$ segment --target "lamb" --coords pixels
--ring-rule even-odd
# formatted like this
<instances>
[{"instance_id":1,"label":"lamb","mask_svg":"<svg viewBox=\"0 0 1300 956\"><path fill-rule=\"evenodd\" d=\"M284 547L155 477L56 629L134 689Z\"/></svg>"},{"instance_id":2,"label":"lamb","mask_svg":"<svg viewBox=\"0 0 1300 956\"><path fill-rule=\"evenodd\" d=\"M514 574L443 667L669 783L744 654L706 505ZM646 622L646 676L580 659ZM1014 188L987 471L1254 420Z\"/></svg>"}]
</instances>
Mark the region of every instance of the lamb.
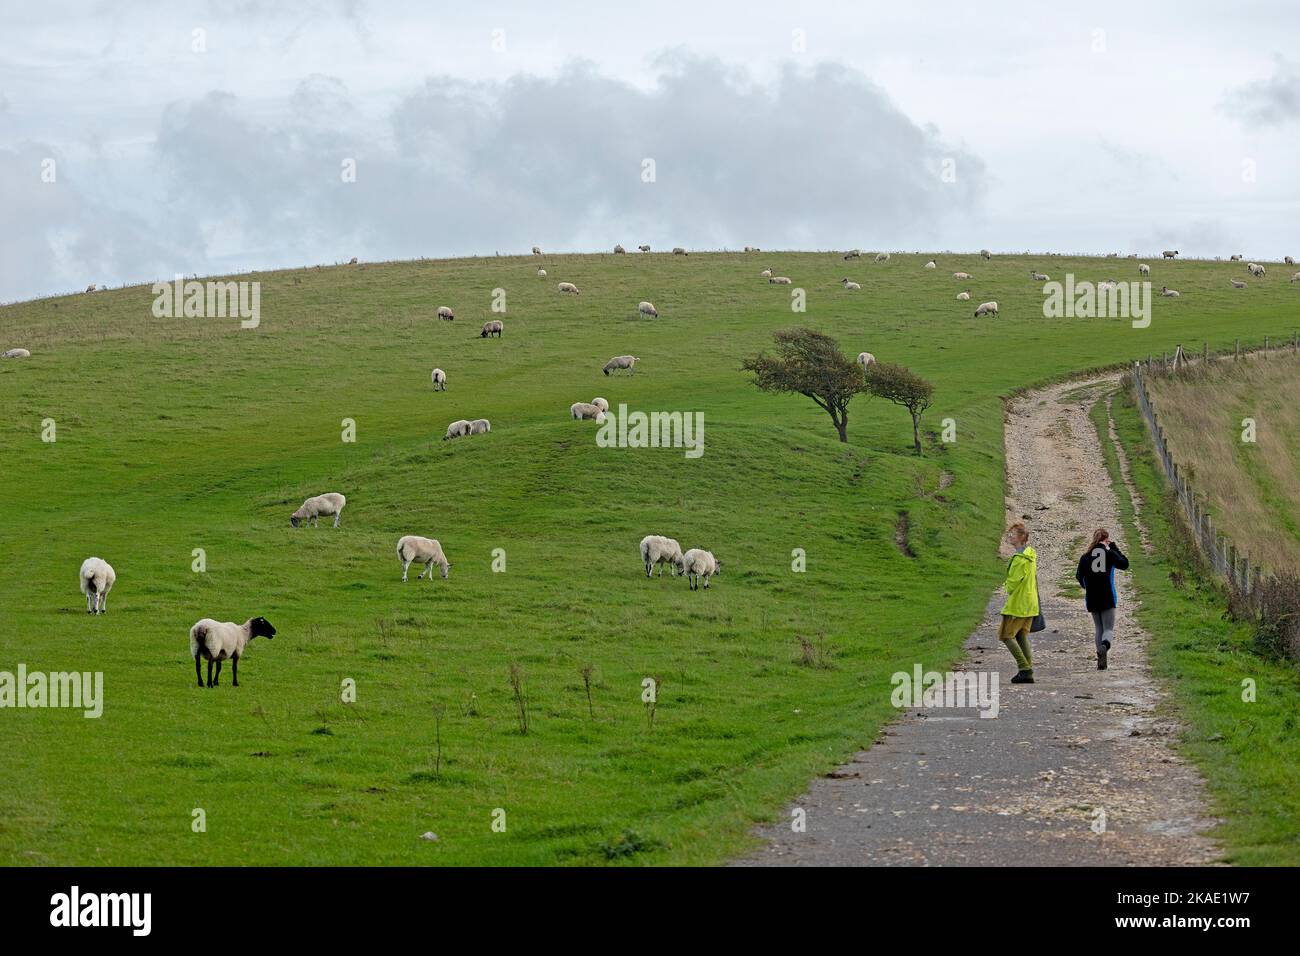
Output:
<instances>
[{"instance_id":1,"label":"lamb","mask_svg":"<svg viewBox=\"0 0 1300 956\"><path fill-rule=\"evenodd\" d=\"M454 321L454 312L450 307L444 306L439 306L437 310L437 317L442 320L449 321Z\"/></svg>"},{"instance_id":2,"label":"lamb","mask_svg":"<svg viewBox=\"0 0 1300 956\"><path fill-rule=\"evenodd\" d=\"M635 374L635 363L640 359L631 355L624 355L611 358L603 367L603 372L607 377L614 371L622 369L628 370L630 374Z\"/></svg>"},{"instance_id":3,"label":"lamb","mask_svg":"<svg viewBox=\"0 0 1300 956\"><path fill-rule=\"evenodd\" d=\"M1045 282L1049 280L1049 275L1030 270L1031 280Z\"/></svg>"},{"instance_id":4,"label":"lamb","mask_svg":"<svg viewBox=\"0 0 1300 956\"><path fill-rule=\"evenodd\" d=\"M992 255L991 251L986 249L980 249L980 255L986 260L990 260Z\"/></svg>"},{"instance_id":5,"label":"lamb","mask_svg":"<svg viewBox=\"0 0 1300 956\"><path fill-rule=\"evenodd\" d=\"M558 285L558 291L565 294L580 295L580 292L576 286L570 282L560 282Z\"/></svg>"},{"instance_id":6,"label":"lamb","mask_svg":"<svg viewBox=\"0 0 1300 956\"><path fill-rule=\"evenodd\" d=\"M596 397L592 399L591 404L599 408L603 412L608 412L609 404L607 400L602 397Z\"/></svg>"},{"instance_id":7,"label":"lamb","mask_svg":"<svg viewBox=\"0 0 1300 956\"><path fill-rule=\"evenodd\" d=\"M468 434L473 435L484 434L490 432L490 421L486 419L478 419L470 422L469 425L470 426Z\"/></svg>"},{"instance_id":8,"label":"lamb","mask_svg":"<svg viewBox=\"0 0 1300 956\"><path fill-rule=\"evenodd\" d=\"M770 268L766 268L760 273L760 277L769 278L769 280L772 276L772 271Z\"/></svg>"},{"instance_id":9,"label":"lamb","mask_svg":"<svg viewBox=\"0 0 1300 956\"><path fill-rule=\"evenodd\" d=\"M876 363L876 358L871 352L860 352L856 360L858 364L862 366L864 370L870 366Z\"/></svg>"},{"instance_id":10,"label":"lamb","mask_svg":"<svg viewBox=\"0 0 1300 956\"><path fill-rule=\"evenodd\" d=\"M441 368L433 368L431 375L434 390L439 391L446 391L446 374Z\"/></svg>"},{"instance_id":11,"label":"lamb","mask_svg":"<svg viewBox=\"0 0 1300 956\"><path fill-rule=\"evenodd\" d=\"M318 516L334 517L333 527L338 528L342 510L347 502L345 496L339 493L326 493L316 496L307 498L299 508L291 516L291 525L296 528L302 521L314 526L318 526Z\"/></svg>"},{"instance_id":12,"label":"lamb","mask_svg":"<svg viewBox=\"0 0 1300 956\"><path fill-rule=\"evenodd\" d=\"M651 251L650 245L639 245L638 247L639 251L643 253L647 253Z\"/></svg>"},{"instance_id":13,"label":"lamb","mask_svg":"<svg viewBox=\"0 0 1300 956\"><path fill-rule=\"evenodd\" d=\"M189 633L191 654L194 659L197 685L201 688L205 686L201 671L201 658L206 658L208 662L207 688L218 687L222 661L229 659L232 664L232 685L238 687L237 671L238 661L244 654L248 643L256 637L273 638L277 631L266 618L259 616L250 619L241 625L230 622L219 622L210 618L201 619L192 626ZM216 676L212 675L214 661L216 665Z\"/></svg>"},{"instance_id":14,"label":"lamb","mask_svg":"<svg viewBox=\"0 0 1300 956\"><path fill-rule=\"evenodd\" d=\"M1250 273L1257 278L1263 277L1266 273L1266 270L1264 266L1258 264L1250 263L1247 268Z\"/></svg>"},{"instance_id":15,"label":"lamb","mask_svg":"<svg viewBox=\"0 0 1300 956\"><path fill-rule=\"evenodd\" d=\"M1243 289L1247 287L1247 283L1243 281L1235 279L1230 279L1230 283L1233 288Z\"/></svg>"},{"instance_id":16,"label":"lamb","mask_svg":"<svg viewBox=\"0 0 1300 956\"><path fill-rule=\"evenodd\" d=\"M651 317L658 317L658 312L654 305L648 301L641 301L638 306L638 310L641 315Z\"/></svg>"},{"instance_id":17,"label":"lamb","mask_svg":"<svg viewBox=\"0 0 1300 956\"><path fill-rule=\"evenodd\" d=\"M605 410L595 403L575 402L570 407L571 418L575 420L593 420L599 423L604 422L606 417Z\"/></svg>"},{"instance_id":18,"label":"lamb","mask_svg":"<svg viewBox=\"0 0 1300 956\"><path fill-rule=\"evenodd\" d=\"M860 284L852 281L845 277L840 281L845 289L851 291L857 291L861 289Z\"/></svg>"},{"instance_id":19,"label":"lamb","mask_svg":"<svg viewBox=\"0 0 1300 956\"><path fill-rule=\"evenodd\" d=\"M1150 266L1144 263L1140 263L1138 267L1139 273L1144 276L1149 276L1150 272Z\"/></svg>"},{"instance_id":20,"label":"lamb","mask_svg":"<svg viewBox=\"0 0 1300 956\"><path fill-rule=\"evenodd\" d=\"M720 563L711 552L701 549L690 549L683 555L681 568L687 577L690 590L698 590L701 577L704 589L708 589L710 576L715 575L720 575L721 569Z\"/></svg>"},{"instance_id":21,"label":"lamb","mask_svg":"<svg viewBox=\"0 0 1300 956\"><path fill-rule=\"evenodd\" d=\"M503 328L503 322L500 320L489 320L483 324L480 337L485 338L494 335L499 338L502 336Z\"/></svg>"},{"instance_id":22,"label":"lamb","mask_svg":"<svg viewBox=\"0 0 1300 956\"><path fill-rule=\"evenodd\" d=\"M86 596L88 613L106 613L106 594L111 590L115 582L115 571L107 562L97 557L88 557L80 566L79 583L81 593Z\"/></svg>"},{"instance_id":23,"label":"lamb","mask_svg":"<svg viewBox=\"0 0 1300 956\"><path fill-rule=\"evenodd\" d=\"M1162 286L1161 295L1165 297L1179 297L1180 293L1176 290L1170 289L1167 287Z\"/></svg>"},{"instance_id":24,"label":"lamb","mask_svg":"<svg viewBox=\"0 0 1300 956\"><path fill-rule=\"evenodd\" d=\"M614 254L626 254L626 250L621 244L617 244L613 249Z\"/></svg>"},{"instance_id":25,"label":"lamb","mask_svg":"<svg viewBox=\"0 0 1300 956\"><path fill-rule=\"evenodd\" d=\"M973 278L971 274L964 272L955 272L952 277L959 280L967 280Z\"/></svg>"},{"instance_id":26,"label":"lamb","mask_svg":"<svg viewBox=\"0 0 1300 956\"><path fill-rule=\"evenodd\" d=\"M971 294L967 291L963 291L956 294L956 299L962 301L969 301L971 298Z\"/></svg>"},{"instance_id":27,"label":"lamb","mask_svg":"<svg viewBox=\"0 0 1300 956\"><path fill-rule=\"evenodd\" d=\"M997 316L999 314L998 303L995 301L990 301L980 304L976 309L974 315L977 318L983 315L990 314Z\"/></svg>"},{"instance_id":28,"label":"lamb","mask_svg":"<svg viewBox=\"0 0 1300 956\"><path fill-rule=\"evenodd\" d=\"M774 284L787 285L791 284L791 279L783 276L778 276L774 277L769 277L769 283Z\"/></svg>"},{"instance_id":29,"label":"lamb","mask_svg":"<svg viewBox=\"0 0 1300 956\"><path fill-rule=\"evenodd\" d=\"M439 542L435 539L414 535L406 535L398 540L396 553L402 564L402 581L406 583L409 566L414 562L422 563L424 567L417 579L423 579L427 573L429 580L433 582L432 565L437 564L445 581L448 577L450 565Z\"/></svg>"},{"instance_id":30,"label":"lamb","mask_svg":"<svg viewBox=\"0 0 1300 956\"><path fill-rule=\"evenodd\" d=\"M1162 257L1166 259L1174 259L1179 254L1179 250L1164 250L1162 253Z\"/></svg>"},{"instance_id":31,"label":"lamb","mask_svg":"<svg viewBox=\"0 0 1300 956\"><path fill-rule=\"evenodd\" d=\"M664 564L669 564L671 576L675 576L683 569L683 555L680 545L675 539L658 535L648 535L640 541L640 553L648 578L652 576L653 567L659 565L659 576L662 577L662 568Z\"/></svg>"},{"instance_id":32,"label":"lamb","mask_svg":"<svg viewBox=\"0 0 1300 956\"><path fill-rule=\"evenodd\" d=\"M886 252L883 252L876 255L874 261L877 262L884 262L889 261L890 257L890 253Z\"/></svg>"},{"instance_id":33,"label":"lamb","mask_svg":"<svg viewBox=\"0 0 1300 956\"><path fill-rule=\"evenodd\" d=\"M469 435L471 423L466 420L457 420L450 424L442 440L444 441Z\"/></svg>"},{"instance_id":34,"label":"lamb","mask_svg":"<svg viewBox=\"0 0 1300 956\"><path fill-rule=\"evenodd\" d=\"M937 264L934 260L930 260L925 264L924 268L928 270L932 270L937 268Z\"/></svg>"},{"instance_id":35,"label":"lamb","mask_svg":"<svg viewBox=\"0 0 1300 956\"><path fill-rule=\"evenodd\" d=\"M537 272L537 276L543 278L547 276L547 271L543 268L538 268Z\"/></svg>"},{"instance_id":36,"label":"lamb","mask_svg":"<svg viewBox=\"0 0 1300 956\"><path fill-rule=\"evenodd\" d=\"M680 255L684 256L688 255L687 251L682 247L674 247L672 251L673 255Z\"/></svg>"},{"instance_id":37,"label":"lamb","mask_svg":"<svg viewBox=\"0 0 1300 956\"><path fill-rule=\"evenodd\" d=\"M0 358L13 359L22 359L31 357L31 352L24 348L12 348L0 354Z\"/></svg>"},{"instance_id":38,"label":"lamb","mask_svg":"<svg viewBox=\"0 0 1300 956\"><path fill-rule=\"evenodd\" d=\"M534 245L532 248L532 255L541 255L542 252L539 246Z\"/></svg>"}]
</instances>

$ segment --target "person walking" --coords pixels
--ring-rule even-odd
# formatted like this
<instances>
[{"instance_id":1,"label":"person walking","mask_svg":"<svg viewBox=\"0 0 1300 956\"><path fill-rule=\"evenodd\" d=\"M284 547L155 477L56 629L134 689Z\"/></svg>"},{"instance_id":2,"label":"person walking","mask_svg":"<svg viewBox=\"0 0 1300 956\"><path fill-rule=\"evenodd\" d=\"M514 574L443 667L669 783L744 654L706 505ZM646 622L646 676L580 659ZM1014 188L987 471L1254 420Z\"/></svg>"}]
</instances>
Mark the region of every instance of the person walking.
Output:
<instances>
[{"instance_id":1,"label":"person walking","mask_svg":"<svg viewBox=\"0 0 1300 956\"><path fill-rule=\"evenodd\" d=\"M1011 679L1011 683L1034 683L1032 655L1029 637L1034 620L1040 612L1037 584L1037 558L1035 549L1028 545L1029 534L1023 523L1016 522L1009 527L1006 538L1016 552L1011 557L1004 586L1008 598L1002 609L999 639L1005 644L1017 663L1018 673Z\"/></svg>"},{"instance_id":2,"label":"person walking","mask_svg":"<svg viewBox=\"0 0 1300 956\"><path fill-rule=\"evenodd\" d=\"M1080 557L1076 574L1076 579L1085 592L1085 606L1094 621L1097 670L1106 670L1108 657L1113 642L1117 595L1114 580L1115 569L1128 570L1129 560L1111 539L1106 529L1098 528L1094 532L1087 551Z\"/></svg>"}]
</instances>

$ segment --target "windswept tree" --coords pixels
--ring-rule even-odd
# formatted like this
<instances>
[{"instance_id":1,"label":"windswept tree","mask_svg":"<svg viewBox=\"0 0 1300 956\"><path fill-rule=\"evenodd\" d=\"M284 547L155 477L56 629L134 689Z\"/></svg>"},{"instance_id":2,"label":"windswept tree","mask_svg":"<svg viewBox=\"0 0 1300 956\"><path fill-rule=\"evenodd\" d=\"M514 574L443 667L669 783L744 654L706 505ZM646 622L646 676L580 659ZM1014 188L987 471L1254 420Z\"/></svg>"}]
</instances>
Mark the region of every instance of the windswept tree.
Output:
<instances>
[{"instance_id":1,"label":"windswept tree","mask_svg":"<svg viewBox=\"0 0 1300 956\"><path fill-rule=\"evenodd\" d=\"M774 332L777 354L773 356L762 353L745 360L741 369L754 373L754 384L763 391L798 393L810 398L830 415L842 443L847 441L848 404L855 395L867 390L862 368L842 353L835 339L817 331L803 327Z\"/></svg>"},{"instance_id":2,"label":"windswept tree","mask_svg":"<svg viewBox=\"0 0 1300 956\"><path fill-rule=\"evenodd\" d=\"M933 385L901 364L875 363L866 370L866 388L872 394L906 408L912 416L914 445L917 455L922 453L919 425L921 414L930 407L932 401Z\"/></svg>"}]
</instances>

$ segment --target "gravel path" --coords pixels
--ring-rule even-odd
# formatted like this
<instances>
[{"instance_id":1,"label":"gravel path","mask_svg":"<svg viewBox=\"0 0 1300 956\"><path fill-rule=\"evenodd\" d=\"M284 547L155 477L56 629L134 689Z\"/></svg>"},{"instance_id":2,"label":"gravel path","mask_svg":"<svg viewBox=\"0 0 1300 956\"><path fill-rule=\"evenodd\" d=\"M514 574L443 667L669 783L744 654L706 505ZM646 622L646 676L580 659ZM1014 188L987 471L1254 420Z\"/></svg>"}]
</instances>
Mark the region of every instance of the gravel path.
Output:
<instances>
[{"instance_id":1,"label":"gravel path","mask_svg":"<svg viewBox=\"0 0 1300 956\"><path fill-rule=\"evenodd\" d=\"M974 709L907 709L871 747L812 786L775 824L760 831L767 844L740 865L1192 865L1218 862L1218 850L1204 834L1215 822L1206 816L1202 779L1171 747L1179 730L1148 670L1146 634L1138 629L1130 613L1134 601L1125 575L1117 575L1120 604L1109 671L1096 671L1092 625L1072 577L1085 537L1095 526L1107 526L1133 561L1142 561L1144 549L1122 539L1111 485L1088 410L1115 387L1114 377L1058 384L1011 402L1006 421L1009 520L1025 520L1039 554L1040 586L1048 630L1033 636L1036 685L1010 685L1015 663L995 635L1002 594L994 594L981 627L967 640L962 670L1000 673L998 718L980 718ZM806 831L795 833L791 820L796 807L806 812ZM1069 577L1068 594L1057 595Z\"/></svg>"}]
</instances>

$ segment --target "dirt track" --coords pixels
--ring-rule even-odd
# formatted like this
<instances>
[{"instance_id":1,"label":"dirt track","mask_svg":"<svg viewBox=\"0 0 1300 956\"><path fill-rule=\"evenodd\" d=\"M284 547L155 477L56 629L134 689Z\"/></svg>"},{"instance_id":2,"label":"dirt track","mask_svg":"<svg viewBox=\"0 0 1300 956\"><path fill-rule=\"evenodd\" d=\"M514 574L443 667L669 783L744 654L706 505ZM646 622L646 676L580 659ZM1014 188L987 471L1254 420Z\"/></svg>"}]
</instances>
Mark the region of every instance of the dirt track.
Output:
<instances>
[{"instance_id":1,"label":"dirt track","mask_svg":"<svg viewBox=\"0 0 1300 956\"><path fill-rule=\"evenodd\" d=\"M1144 548L1120 535L1115 499L1088 409L1115 387L1113 377L1056 385L1012 402L1007 418L1008 520L1024 520L1039 554L1039 581L1048 629L1034 636L1035 685L1010 685L1015 663L995 635L1002 594L994 595L981 627L967 640L962 670L1000 672L1000 710L997 719L980 718L974 709L909 709L885 730L873 747L820 780L761 835L767 844L741 865L1180 865L1214 863L1220 856L1209 838L1201 777L1171 749L1177 729L1148 670L1145 635L1131 618L1133 599L1126 575L1117 575L1120 604L1109 671L1096 671L1092 625L1072 576L1087 535L1095 526L1107 526L1134 563L1143 559ZM806 832L793 832L791 810L806 810Z\"/></svg>"}]
</instances>

